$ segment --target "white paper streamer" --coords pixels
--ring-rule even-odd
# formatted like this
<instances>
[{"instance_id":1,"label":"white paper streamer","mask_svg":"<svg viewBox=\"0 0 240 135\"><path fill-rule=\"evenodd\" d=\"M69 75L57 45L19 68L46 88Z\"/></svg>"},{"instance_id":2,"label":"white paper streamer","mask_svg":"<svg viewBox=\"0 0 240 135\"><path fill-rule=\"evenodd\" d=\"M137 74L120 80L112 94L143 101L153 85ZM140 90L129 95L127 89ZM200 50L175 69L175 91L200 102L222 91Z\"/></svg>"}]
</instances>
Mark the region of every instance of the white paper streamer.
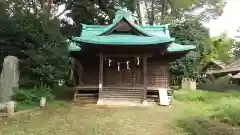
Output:
<instances>
[{"instance_id":1,"label":"white paper streamer","mask_svg":"<svg viewBox=\"0 0 240 135\"><path fill-rule=\"evenodd\" d=\"M126 62L127 66L127 70L130 70L129 63L129 61Z\"/></svg>"},{"instance_id":2,"label":"white paper streamer","mask_svg":"<svg viewBox=\"0 0 240 135\"><path fill-rule=\"evenodd\" d=\"M118 71L120 71L120 62L118 62Z\"/></svg>"},{"instance_id":3,"label":"white paper streamer","mask_svg":"<svg viewBox=\"0 0 240 135\"><path fill-rule=\"evenodd\" d=\"M139 57L137 57L137 65L141 64L140 63Z\"/></svg>"},{"instance_id":4,"label":"white paper streamer","mask_svg":"<svg viewBox=\"0 0 240 135\"><path fill-rule=\"evenodd\" d=\"M108 59L109 64L108 64L110 68L112 60Z\"/></svg>"}]
</instances>

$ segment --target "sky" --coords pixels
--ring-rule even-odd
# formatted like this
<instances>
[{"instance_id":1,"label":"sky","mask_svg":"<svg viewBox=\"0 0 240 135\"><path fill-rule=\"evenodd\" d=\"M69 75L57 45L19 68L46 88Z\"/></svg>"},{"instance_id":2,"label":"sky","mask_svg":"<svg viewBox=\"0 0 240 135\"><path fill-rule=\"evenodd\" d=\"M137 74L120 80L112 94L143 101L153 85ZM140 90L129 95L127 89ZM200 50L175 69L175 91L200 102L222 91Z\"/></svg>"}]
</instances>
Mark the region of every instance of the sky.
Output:
<instances>
[{"instance_id":1,"label":"sky","mask_svg":"<svg viewBox=\"0 0 240 135\"><path fill-rule=\"evenodd\" d=\"M227 0L227 3L224 9L222 16L215 20L211 20L208 25L210 29L210 35L213 36L218 36L223 32L227 32L227 33L229 37L233 37L237 35L236 31L236 27L237 29L239 25L240 27L240 0Z\"/></svg>"}]
</instances>

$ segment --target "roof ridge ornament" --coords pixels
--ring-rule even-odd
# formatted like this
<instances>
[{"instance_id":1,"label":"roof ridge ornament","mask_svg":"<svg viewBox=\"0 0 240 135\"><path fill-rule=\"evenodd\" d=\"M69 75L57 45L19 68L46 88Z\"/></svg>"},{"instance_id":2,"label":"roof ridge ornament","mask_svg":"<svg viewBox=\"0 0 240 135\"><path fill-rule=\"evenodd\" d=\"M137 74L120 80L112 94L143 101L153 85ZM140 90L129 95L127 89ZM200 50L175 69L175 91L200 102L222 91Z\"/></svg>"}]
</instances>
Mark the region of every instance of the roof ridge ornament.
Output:
<instances>
[{"instance_id":1,"label":"roof ridge ornament","mask_svg":"<svg viewBox=\"0 0 240 135\"><path fill-rule=\"evenodd\" d=\"M129 21L134 22L133 13L125 7L122 7L118 9L115 14L115 18L113 19L113 23L118 20L118 18L124 17L129 20Z\"/></svg>"}]
</instances>

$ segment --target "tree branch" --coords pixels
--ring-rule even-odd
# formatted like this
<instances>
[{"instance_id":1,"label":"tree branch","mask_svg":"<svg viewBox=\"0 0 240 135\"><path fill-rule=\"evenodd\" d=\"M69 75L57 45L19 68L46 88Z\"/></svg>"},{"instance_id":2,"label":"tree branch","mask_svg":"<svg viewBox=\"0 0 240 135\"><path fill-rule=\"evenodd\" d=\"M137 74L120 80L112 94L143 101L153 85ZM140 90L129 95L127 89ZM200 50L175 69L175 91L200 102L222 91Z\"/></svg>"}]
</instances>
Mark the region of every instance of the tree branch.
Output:
<instances>
[{"instance_id":1,"label":"tree branch","mask_svg":"<svg viewBox=\"0 0 240 135\"><path fill-rule=\"evenodd\" d=\"M73 1L71 0L72 1L68 1L68 3L66 3L65 9L61 12L55 16L52 17L52 20L54 18L58 18L65 13L72 7L73 3Z\"/></svg>"}]
</instances>

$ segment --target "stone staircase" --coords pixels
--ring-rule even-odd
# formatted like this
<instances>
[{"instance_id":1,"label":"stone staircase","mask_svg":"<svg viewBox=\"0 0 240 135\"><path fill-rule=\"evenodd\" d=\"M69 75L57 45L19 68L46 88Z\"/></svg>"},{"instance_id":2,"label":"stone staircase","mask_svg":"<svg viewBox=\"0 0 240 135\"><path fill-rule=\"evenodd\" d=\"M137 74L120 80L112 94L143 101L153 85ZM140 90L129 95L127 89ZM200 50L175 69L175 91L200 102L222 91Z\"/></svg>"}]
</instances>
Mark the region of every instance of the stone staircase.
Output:
<instances>
[{"instance_id":1,"label":"stone staircase","mask_svg":"<svg viewBox=\"0 0 240 135\"><path fill-rule=\"evenodd\" d=\"M143 95L144 93L143 89L124 88L104 88L102 92L102 99L105 100L118 101L122 101L137 102L142 103L143 99Z\"/></svg>"},{"instance_id":2,"label":"stone staircase","mask_svg":"<svg viewBox=\"0 0 240 135\"><path fill-rule=\"evenodd\" d=\"M76 101L81 104L96 104L98 99L98 91L93 91L83 90L79 90L81 91L77 91L74 95L74 101Z\"/></svg>"}]
</instances>

